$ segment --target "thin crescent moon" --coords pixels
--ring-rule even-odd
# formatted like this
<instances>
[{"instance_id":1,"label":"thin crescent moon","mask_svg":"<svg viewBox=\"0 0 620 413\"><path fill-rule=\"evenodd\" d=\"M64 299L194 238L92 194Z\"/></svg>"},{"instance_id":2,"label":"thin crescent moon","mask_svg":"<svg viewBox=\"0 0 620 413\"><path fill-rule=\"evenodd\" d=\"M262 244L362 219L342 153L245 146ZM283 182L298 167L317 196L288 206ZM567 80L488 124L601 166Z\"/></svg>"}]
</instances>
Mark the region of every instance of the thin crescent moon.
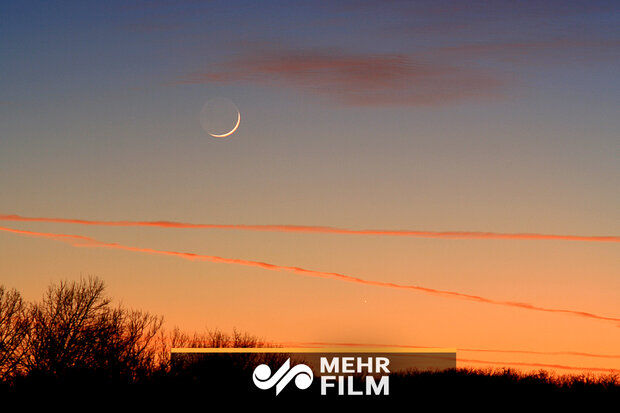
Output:
<instances>
[{"instance_id":1,"label":"thin crescent moon","mask_svg":"<svg viewBox=\"0 0 620 413\"><path fill-rule=\"evenodd\" d=\"M224 134L216 134L208 133L213 137L218 138L222 138L227 137L231 135L236 131L240 124L240 113L238 110L238 117L237 122L236 124L232 130Z\"/></svg>"}]
</instances>

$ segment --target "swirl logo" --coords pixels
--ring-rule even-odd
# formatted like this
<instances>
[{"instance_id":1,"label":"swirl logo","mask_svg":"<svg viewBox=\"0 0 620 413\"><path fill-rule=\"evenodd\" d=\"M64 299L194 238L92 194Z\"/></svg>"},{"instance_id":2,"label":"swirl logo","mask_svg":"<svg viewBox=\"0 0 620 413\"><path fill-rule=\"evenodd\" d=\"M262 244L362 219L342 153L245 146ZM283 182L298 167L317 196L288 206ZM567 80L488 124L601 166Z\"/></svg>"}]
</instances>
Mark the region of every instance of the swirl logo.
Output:
<instances>
[{"instance_id":1,"label":"swirl logo","mask_svg":"<svg viewBox=\"0 0 620 413\"><path fill-rule=\"evenodd\" d=\"M298 364L290 368L290 357L272 376L270 367L266 364L262 364L256 367L253 373L253 382L259 389L266 390L275 386L276 390L276 395L278 395L291 380L295 379L295 385L300 389L307 389L311 385L313 378L313 372L309 366L302 364Z\"/></svg>"}]
</instances>

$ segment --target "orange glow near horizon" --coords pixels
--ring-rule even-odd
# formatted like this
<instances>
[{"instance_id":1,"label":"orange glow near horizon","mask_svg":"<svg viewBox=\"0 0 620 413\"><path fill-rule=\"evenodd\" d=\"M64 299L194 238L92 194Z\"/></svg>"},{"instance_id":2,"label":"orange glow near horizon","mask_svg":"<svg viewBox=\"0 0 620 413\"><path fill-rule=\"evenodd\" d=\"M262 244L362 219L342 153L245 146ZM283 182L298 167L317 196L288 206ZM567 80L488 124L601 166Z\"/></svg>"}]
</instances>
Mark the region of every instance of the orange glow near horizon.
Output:
<instances>
[{"instance_id":1,"label":"orange glow near horizon","mask_svg":"<svg viewBox=\"0 0 620 413\"><path fill-rule=\"evenodd\" d=\"M189 261L206 261L216 263L232 264L281 272L290 272L306 276L343 281L349 283L399 290L420 292L432 296L437 296L532 311L563 314L591 320L608 321L618 324L620 318L569 309L541 307L526 303L493 299L481 296L446 290L435 289L414 285L406 285L394 282L370 280L351 276L336 272L317 271L295 266L278 265L260 261L227 258L218 256L151 248L135 247L117 243L105 242L89 236L60 233L42 232L0 227L0 231L28 237L40 238L58 241L75 247L90 248L113 249L174 257ZM620 355L580 351L546 351L510 349L476 348L463 346L457 348L458 353L467 352L491 354L511 354L519 357L512 360L468 358L458 354L458 367L472 366L502 366L525 370L546 369L559 372L574 372L578 371L595 374L605 374L616 373L620 366ZM608 366L594 366L579 362L580 358L606 360L613 363ZM296 342L302 345L314 345L321 347L328 345L340 345L344 343L318 342ZM383 346L409 348L425 347L402 344L369 344L373 346ZM345 343L351 346L369 346L360 342ZM526 356L532 356L541 360L528 360ZM549 358L558 359L558 362L552 362Z\"/></svg>"},{"instance_id":2,"label":"orange glow near horizon","mask_svg":"<svg viewBox=\"0 0 620 413\"><path fill-rule=\"evenodd\" d=\"M156 249L127 246L116 243L107 243L88 237L76 235L44 233L0 227L0 231L15 233L20 235L40 237L66 242L75 247L89 247L119 249L126 251L172 256L192 261L196 260L217 263L232 264L255 267L276 271L286 271L307 276L332 279L348 282L380 287L409 290L440 296L474 301L480 303L506 306L535 311L564 314L598 320L620 322L620 318L604 316L582 311L541 307L527 303L497 300L480 296L413 285L403 285L395 283L370 280L363 279L339 273L318 271L298 267L277 265L269 263L248 260L228 258L184 252L156 250Z\"/></svg>"}]
</instances>

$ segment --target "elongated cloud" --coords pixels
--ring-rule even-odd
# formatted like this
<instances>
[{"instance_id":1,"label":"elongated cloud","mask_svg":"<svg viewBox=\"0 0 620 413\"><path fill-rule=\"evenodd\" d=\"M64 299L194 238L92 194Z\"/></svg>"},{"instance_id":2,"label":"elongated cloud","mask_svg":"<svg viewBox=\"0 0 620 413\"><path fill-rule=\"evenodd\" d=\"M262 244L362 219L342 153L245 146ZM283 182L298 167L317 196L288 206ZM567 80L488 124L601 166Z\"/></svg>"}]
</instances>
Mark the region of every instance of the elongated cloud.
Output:
<instances>
[{"instance_id":1,"label":"elongated cloud","mask_svg":"<svg viewBox=\"0 0 620 413\"><path fill-rule=\"evenodd\" d=\"M501 361L495 361L475 359L468 359L457 356L456 363L477 363L494 365L498 365L504 368L516 366L521 367L531 367L547 369L554 369L569 370L584 371L615 374L620 373L620 369L605 367L596 367L576 366L560 364L556 364L533 362ZM415 354L414 357L421 358L443 360L451 360L451 357L441 356L443 355L423 354Z\"/></svg>"},{"instance_id":2,"label":"elongated cloud","mask_svg":"<svg viewBox=\"0 0 620 413\"><path fill-rule=\"evenodd\" d=\"M321 50L297 50L263 51L210 67L205 71L193 73L177 79L176 84L203 84L245 82L291 87L308 92L327 96L343 104L356 106L379 105L434 105L474 98L496 96L498 90L505 82L496 75L482 69L431 60L425 57L399 54L350 54L345 51Z\"/></svg>"},{"instance_id":3,"label":"elongated cloud","mask_svg":"<svg viewBox=\"0 0 620 413\"><path fill-rule=\"evenodd\" d=\"M64 242L76 247L87 247L106 248L160 255L172 256L193 261L207 261L217 263L233 264L260 268L275 271L284 271L311 277L318 277L365 285L425 293L431 295L460 299L486 304L491 304L542 312L563 314L605 321L620 322L620 318L604 316L582 311L541 307L527 303L499 300L484 297L480 296L413 285L405 285L389 282L369 280L338 273L319 271L290 266L279 265L256 261L237 259L183 252L169 251L146 248L127 246L116 243L106 243L86 236L33 232L0 227L0 231L8 232L20 235L46 238Z\"/></svg>"},{"instance_id":4,"label":"elongated cloud","mask_svg":"<svg viewBox=\"0 0 620 413\"><path fill-rule=\"evenodd\" d=\"M536 355L569 356L587 357L609 359L620 359L620 354L602 354L583 352L559 351L554 352L550 351L517 350L505 349L491 349L469 348L456 348L457 352L492 353L521 354ZM397 344L373 343L354 343L332 342L286 342L281 345L292 347L332 347L336 346L341 347L355 347L378 348L376 347L411 349L413 350L423 348L433 348L433 346L418 346Z\"/></svg>"},{"instance_id":5,"label":"elongated cloud","mask_svg":"<svg viewBox=\"0 0 620 413\"><path fill-rule=\"evenodd\" d=\"M499 240L551 240L601 242L620 242L620 236L590 236L523 233L508 233L453 231L442 232L434 231L404 230L356 230L319 226L267 225L237 225L215 224L199 224L164 221L104 221L58 218L34 217L25 217L17 215L0 215L0 221L13 221L59 223L100 226L184 228L189 229L215 229L278 232L288 232L357 235L400 236L423 238Z\"/></svg>"},{"instance_id":6,"label":"elongated cloud","mask_svg":"<svg viewBox=\"0 0 620 413\"><path fill-rule=\"evenodd\" d=\"M488 364L504 366L516 366L529 367L544 368L568 370L599 372L610 373L615 374L620 373L620 369L597 367L589 367L573 366L557 364L536 363L530 362L497 361L493 361L474 359L469 359L457 358L457 362Z\"/></svg>"}]
</instances>

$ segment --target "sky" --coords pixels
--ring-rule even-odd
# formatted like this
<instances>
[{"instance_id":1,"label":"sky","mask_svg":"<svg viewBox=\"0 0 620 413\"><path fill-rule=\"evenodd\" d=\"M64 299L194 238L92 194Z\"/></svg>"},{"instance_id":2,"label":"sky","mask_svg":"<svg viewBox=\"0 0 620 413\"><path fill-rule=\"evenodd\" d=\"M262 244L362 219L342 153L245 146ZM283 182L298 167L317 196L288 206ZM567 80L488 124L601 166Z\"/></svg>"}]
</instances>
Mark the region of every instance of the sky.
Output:
<instances>
[{"instance_id":1,"label":"sky","mask_svg":"<svg viewBox=\"0 0 620 413\"><path fill-rule=\"evenodd\" d=\"M540 368L563 372L620 370L620 190L620 77L620 7L613 1L293 1L129 1L0 2L0 284L20 290L26 299L38 301L49 284L94 275L105 281L109 294L124 305L164 316L166 327L192 331L239 329L277 343L338 343L457 348L458 366ZM211 137L231 130L239 118L238 128L228 137Z\"/></svg>"}]
</instances>

